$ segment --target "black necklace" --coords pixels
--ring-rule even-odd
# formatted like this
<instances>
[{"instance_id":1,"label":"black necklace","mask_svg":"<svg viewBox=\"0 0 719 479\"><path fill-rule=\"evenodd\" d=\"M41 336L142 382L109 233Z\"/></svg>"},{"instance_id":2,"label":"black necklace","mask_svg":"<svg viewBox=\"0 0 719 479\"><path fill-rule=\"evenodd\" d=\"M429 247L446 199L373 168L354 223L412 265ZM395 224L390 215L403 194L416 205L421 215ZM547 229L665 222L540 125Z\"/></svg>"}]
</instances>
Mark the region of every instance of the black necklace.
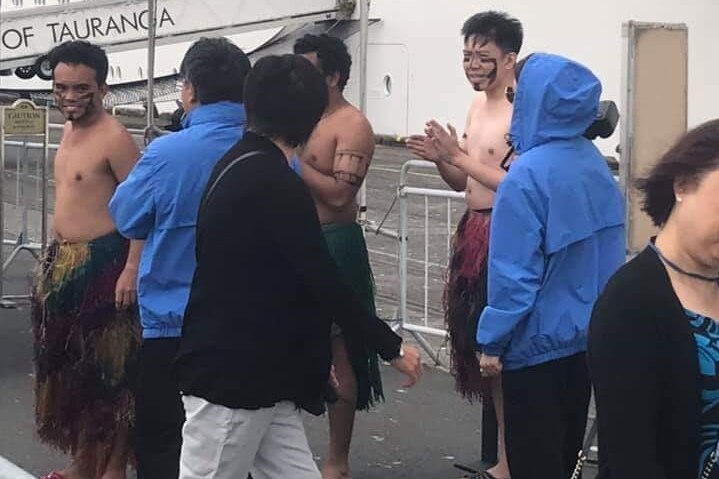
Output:
<instances>
[{"instance_id":1,"label":"black necklace","mask_svg":"<svg viewBox=\"0 0 719 479\"><path fill-rule=\"evenodd\" d=\"M693 278L704 281L709 282L719 283L719 276L712 277L703 275L698 273L689 272L683 269L679 266L664 256L654 243L650 243L649 245L657 254L662 260L666 264L674 270L680 273Z\"/></svg>"}]
</instances>

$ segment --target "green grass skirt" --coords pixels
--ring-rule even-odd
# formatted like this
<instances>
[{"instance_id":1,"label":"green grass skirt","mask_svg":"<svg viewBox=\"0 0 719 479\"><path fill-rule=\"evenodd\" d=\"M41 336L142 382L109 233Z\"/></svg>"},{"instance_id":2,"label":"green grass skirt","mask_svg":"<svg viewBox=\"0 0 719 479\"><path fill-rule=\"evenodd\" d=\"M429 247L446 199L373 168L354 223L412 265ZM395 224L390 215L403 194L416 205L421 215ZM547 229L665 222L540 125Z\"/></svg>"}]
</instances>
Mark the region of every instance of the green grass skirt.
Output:
<instances>
[{"instance_id":1,"label":"green grass skirt","mask_svg":"<svg viewBox=\"0 0 719 479\"><path fill-rule=\"evenodd\" d=\"M347 285L351 287L370 313L375 314L375 304L374 300L375 286L367 249L362 229L357 223L350 224L327 224L322 227L325 239L331 255L338 267ZM356 379L358 395L357 410L368 410L375 402L384 400L381 377L379 370L379 359L376 352L367 349L348 338L344 338Z\"/></svg>"}]
</instances>

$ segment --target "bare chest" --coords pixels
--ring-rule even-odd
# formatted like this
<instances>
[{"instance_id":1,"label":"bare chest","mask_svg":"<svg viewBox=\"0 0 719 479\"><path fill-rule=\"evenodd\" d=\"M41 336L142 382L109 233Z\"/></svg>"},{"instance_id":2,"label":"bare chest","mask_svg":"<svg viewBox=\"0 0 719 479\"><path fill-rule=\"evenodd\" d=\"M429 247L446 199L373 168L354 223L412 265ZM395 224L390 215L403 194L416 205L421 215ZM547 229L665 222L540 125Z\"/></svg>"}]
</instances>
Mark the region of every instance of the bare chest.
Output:
<instances>
[{"instance_id":1,"label":"bare chest","mask_svg":"<svg viewBox=\"0 0 719 479\"><path fill-rule=\"evenodd\" d=\"M510 149L507 140L511 116L511 111L492 115L487 112L481 111L474 114L469 123L466 133L466 144L467 152L470 156L486 164L495 166L499 166Z\"/></svg>"},{"instance_id":2,"label":"bare chest","mask_svg":"<svg viewBox=\"0 0 719 479\"><path fill-rule=\"evenodd\" d=\"M95 141L86 142L68 141L63 141L56 155L54 163L54 175L57 186L67 188L92 189L108 183L115 183L115 179L109 166L107 155L102 146Z\"/></svg>"},{"instance_id":3,"label":"bare chest","mask_svg":"<svg viewBox=\"0 0 719 479\"><path fill-rule=\"evenodd\" d=\"M313 134L310 139L301 151L302 160L308 162L319 171L327 172L332 170L337 144L336 137L333 133L325 131L318 126L317 130Z\"/></svg>"}]
</instances>

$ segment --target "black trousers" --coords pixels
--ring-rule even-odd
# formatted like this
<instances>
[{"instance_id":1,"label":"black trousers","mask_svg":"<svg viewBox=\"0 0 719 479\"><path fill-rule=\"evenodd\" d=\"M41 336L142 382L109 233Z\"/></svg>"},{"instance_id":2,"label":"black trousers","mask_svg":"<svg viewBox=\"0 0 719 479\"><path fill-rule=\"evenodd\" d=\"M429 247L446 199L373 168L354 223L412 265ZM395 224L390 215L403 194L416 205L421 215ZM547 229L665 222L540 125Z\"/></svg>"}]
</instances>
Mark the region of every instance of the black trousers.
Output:
<instances>
[{"instance_id":1,"label":"black trousers","mask_svg":"<svg viewBox=\"0 0 719 479\"><path fill-rule=\"evenodd\" d=\"M507 453L512 479L568 479L573 472L584 437L591 390L585 354L576 355L521 369L503 372L503 383Z\"/></svg>"},{"instance_id":2,"label":"black trousers","mask_svg":"<svg viewBox=\"0 0 719 479\"><path fill-rule=\"evenodd\" d=\"M185 418L182 400L172 368L172 364L179 347L179 338L144 339L139 354L136 390L135 452L137 459L137 469L138 479L177 479L179 475L180 454L182 442L182 428Z\"/></svg>"}]
</instances>

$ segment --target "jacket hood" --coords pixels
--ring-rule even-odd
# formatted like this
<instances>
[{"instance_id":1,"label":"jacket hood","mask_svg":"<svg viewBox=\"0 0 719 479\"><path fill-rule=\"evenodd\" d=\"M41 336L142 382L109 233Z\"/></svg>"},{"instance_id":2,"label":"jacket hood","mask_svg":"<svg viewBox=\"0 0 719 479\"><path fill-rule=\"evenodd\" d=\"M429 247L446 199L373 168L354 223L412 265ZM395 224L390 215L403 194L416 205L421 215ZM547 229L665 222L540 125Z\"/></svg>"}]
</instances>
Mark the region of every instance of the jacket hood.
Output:
<instances>
[{"instance_id":1,"label":"jacket hood","mask_svg":"<svg viewBox=\"0 0 719 479\"><path fill-rule=\"evenodd\" d=\"M571 139L582 136L596 118L602 88L599 80L587 67L561 56L543 53L535 53L529 58L522 69L514 101L513 116L510 133L515 148L521 153L539 145L555 140Z\"/></svg>"}]
</instances>

